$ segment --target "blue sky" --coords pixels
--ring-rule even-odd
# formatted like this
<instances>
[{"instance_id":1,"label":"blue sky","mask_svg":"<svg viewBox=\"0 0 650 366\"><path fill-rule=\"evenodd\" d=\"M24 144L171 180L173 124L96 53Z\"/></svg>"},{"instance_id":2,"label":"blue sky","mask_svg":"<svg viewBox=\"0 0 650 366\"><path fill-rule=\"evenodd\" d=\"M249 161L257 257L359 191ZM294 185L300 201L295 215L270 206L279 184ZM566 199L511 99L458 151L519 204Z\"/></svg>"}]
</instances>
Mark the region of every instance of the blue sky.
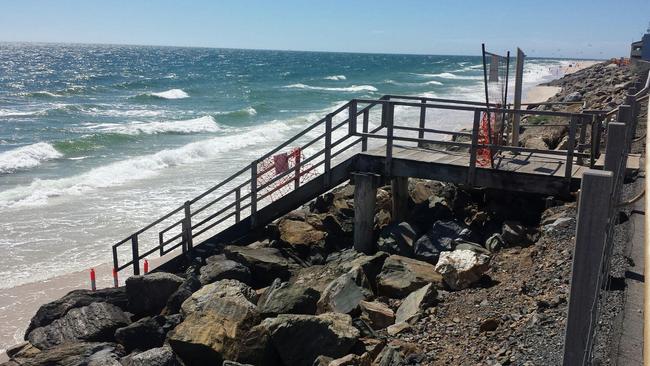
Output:
<instances>
[{"instance_id":1,"label":"blue sky","mask_svg":"<svg viewBox=\"0 0 650 366\"><path fill-rule=\"evenodd\" d=\"M650 20L650 0L546 0L542 1L414 0L391 1L377 0L303 0L197 0L193 1L95 0L15 0L3 0L0 15L0 41L103 43L273 49L436 54L479 54L481 41L494 51L514 50L519 45L531 56L601 58L628 55L630 42L640 39Z\"/></svg>"}]
</instances>

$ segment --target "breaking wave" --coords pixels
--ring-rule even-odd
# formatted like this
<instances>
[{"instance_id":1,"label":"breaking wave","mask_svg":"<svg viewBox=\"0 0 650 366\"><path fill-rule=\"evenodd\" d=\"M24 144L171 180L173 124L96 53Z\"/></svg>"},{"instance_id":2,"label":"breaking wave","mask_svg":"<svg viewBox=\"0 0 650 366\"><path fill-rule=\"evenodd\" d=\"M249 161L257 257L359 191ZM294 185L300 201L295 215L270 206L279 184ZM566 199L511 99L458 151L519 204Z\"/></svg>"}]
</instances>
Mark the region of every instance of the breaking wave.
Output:
<instances>
[{"instance_id":1,"label":"breaking wave","mask_svg":"<svg viewBox=\"0 0 650 366\"><path fill-rule=\"evenodd\" d=\"M186 120L176 121L148 122L133 122L125 124L115 123L106 123L87 126L87 128L100 132L123 134L131 135L148 134L173 133L185 134L207 132L216 132L221 129L214 118L211 116L204 116L198 118Z\"/></svg>"},{"instance_id":2,"label":"breaking wave","mask_svg":"<svg viewBox=\"0 0 650 366\"><path fill-rule=\"evenodd\" d=\"M64 195L78 195L92 190L117 186L133 181L152 177L164 169L171 167L195 163L217 158L226 152L258 146L267 143L271 139L281 139L292 127L282 122L275 122L252 128L236 134L216 137L187 144L178 148L162 150L156 153L122 160L95 168L81 174L65 178L44 180L36 179L31 184L10 189L0 193L0 206L11 207L9 206L39 205L47 203L48 198Z\"/></svg>"},{"instance_id":3,"label":"breaking wave","mask_svg":"<svg viewBox=\"0 0 650 366\"><path fill-rule=\"evenodd\" d=\"M181 89L171 89L166 91L146 94L147 95L153 97L164 99L181 99L188 98L191 96L190 95Z\"/></svg>"},{"instance_id":4,"label":"breaking wave","mask_svg":"<svg viewBox=\"0 0 650 366\"><path fill-rule=\"evenodd\" d=\"M43 142L42 142L20 147L1 153L0 154L0 174L12 173L19 170L23 170L35 167L45 161L59 158L64 156L51 145Z\"/></svg>"}]
</instances>

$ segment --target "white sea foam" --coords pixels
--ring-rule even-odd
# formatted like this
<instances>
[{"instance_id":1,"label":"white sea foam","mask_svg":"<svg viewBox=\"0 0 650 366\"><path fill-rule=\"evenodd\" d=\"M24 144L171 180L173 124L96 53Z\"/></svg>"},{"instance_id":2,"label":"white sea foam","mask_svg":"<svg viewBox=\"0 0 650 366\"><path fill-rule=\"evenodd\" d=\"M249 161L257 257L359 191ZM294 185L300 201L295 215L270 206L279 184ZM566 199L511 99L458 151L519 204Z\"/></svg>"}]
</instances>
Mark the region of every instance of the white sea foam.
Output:
<instances>
[{"instance_id":1,"label":"white sea foam","mask_svg":"<svg viewBox=\"0 0 650 366\"><path fill-rule=\"evenodd\" d=\"M248 106L245 110L248 115L253 116L257 115L257 111L252 107Z\"/></svg>"},{"instance_id":2,"label":"white sea foam","mask_svg":"<svg viewBox=\"0 0 650 366\"><path fill-rule=\"evenodd\" d=\"M171 89L166 91L154 93L150 93L150 95L156 97L164 99L180 99L187 98L190 96L186 92L181 89Z\"/></svg>"},{"instance_id":3,"label":"white sea foam","mask_svg":"<svg viewBox=\"0 0 650 366\"><path fill-rule=\"evenodd\" d=\"M12 117L27 116L36 115L40 113L40 111L22 111L7 109L0 109L0 117Z\"/></svg>"},{"instance_id":4,"label":"white sea foam","mask_svg":"<svg viewBox=\"0 0 650 366\"><path fill-rule=\"evenodd\" d=\"M10 189L0 193L0 206L29 206L46 204L51 197L67 195L79 195L92 190L117 186L133 181L148 178L154 176L164 169L171 167L195 163L217 158L227 152L261 145L273 140L281 140L292 127L282 122L275 122L252 128L230 135L216 137L191 143L175 149L165 149L153 154L135 157L101 166L84 173L66 178L42 180L36 179L31 184Z\"/></svg>"},{"instance_id":5,"label":"white sea foam","mask_svg":"<svg viewBox=\"0 0 650 366\"><path fill-rule=\"evenodd\" d=\"M0 154L0 174L13 172L19 170L27 169L35 167L41 164L42 162L62 157L63 155L50 144L43 142L42 142L20 147L1 153Z\"/></svg>"},{"instance_id":6,"label":"white sea foam","mask_svg":"<svg viewBox=\"0 0 650 366\"><path fill-rule=\"evenodd\" d=\"M338 81L345 80L347 79L345 75L332 75L324 78L324 79L329 80Z\"/></svg>"},{"instance_id":7,"label":"white sea foam","mask_svg":"<svg viewBox=\"0 0 650 366\"><path fill-rule=\"evenodd\" d=\"M447 79L466 80L478 80L482 79L482 76L461 76L454 74L450 72L445 72L441 73L436 73L432 74L424 73L417 73L414 75L425 77L435 77Z\"/></svg>"},{"instance_id":8,"label":"white sea foam","mask_svg":"<svg viewBox=\"0 0 650 366\"><path fill-rule=\"evenodd\" d=\"M89 128L99 132L125 134L129 135L148 134L173 133L183 133L187 134L191 133L214 132L221 130L215 119L211 116L204 116L199 118L177 121L134 122L125 124L115 123L106 123L86 126Z\"/></svg>"},{"instance_id":9,"label":"white sea foam","mask_svg":"<svg viewBox=\"0 0 650 366\"><path fill-rule=\"evenodd\" d=\"M371 85L353 85L349 87L320 87L312 86L300 83L296 84L293 84L285 86L287 88L301 89L314 90L330 91L349 92L353 92L368 91L375 92L379 90Z\"/></svg>"},{"instance_id":10,"label":"white sea foam","mask_svg":"<svg viewBox=\"0 0 650 366\"><path fill-rule=\"evenodd\" d=\"M437 81L433 80L434 81L429 81L422 84L429 85L445 85L441 82Z\"/></svg>"}]
</instances>

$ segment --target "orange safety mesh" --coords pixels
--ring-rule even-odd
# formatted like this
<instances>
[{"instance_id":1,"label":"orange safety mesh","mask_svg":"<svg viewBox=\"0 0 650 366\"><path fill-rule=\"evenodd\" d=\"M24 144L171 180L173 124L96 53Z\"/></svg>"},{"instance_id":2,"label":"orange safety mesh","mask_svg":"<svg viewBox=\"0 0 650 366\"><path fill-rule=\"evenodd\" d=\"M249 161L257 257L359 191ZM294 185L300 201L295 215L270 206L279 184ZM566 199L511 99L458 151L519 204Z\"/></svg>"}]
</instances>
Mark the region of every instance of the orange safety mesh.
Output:
<instances>
[{"instance_id":1,"label":"orange safety mesh","mask_svg":"<svg viewBox=\"0 0 650 366\"><path fill-rule=\"evenodd\" d=\"M488 122L488 114L484 111L481 121L478 138L478 144L485 145L496 143L497 139L495 137L498 133L496 123L496 117L495 113L490 113L490 122ZM491 167L493 163L493 155L492 149L483 147L477 149L477 164L482 167ZM490 138L490 133L492 134L492 138Z\"/></svg>"},{"instance_id":2,"label":"orange safety mesh","mask_svg":"<svg viewBox=\"0 0 650 366\"><path fill-rule=\"evenodd\" d=\"M296 147L287 152L274 155L269 157L258 163L257 170L257 176L258 198L269 197L274 201L284 196L292 191L295 187L296 183L302 184L310 180L318 174L312 165L308 164L300 164L304 159L304 155L299 147Z\"/></svg>"}]
</instances>

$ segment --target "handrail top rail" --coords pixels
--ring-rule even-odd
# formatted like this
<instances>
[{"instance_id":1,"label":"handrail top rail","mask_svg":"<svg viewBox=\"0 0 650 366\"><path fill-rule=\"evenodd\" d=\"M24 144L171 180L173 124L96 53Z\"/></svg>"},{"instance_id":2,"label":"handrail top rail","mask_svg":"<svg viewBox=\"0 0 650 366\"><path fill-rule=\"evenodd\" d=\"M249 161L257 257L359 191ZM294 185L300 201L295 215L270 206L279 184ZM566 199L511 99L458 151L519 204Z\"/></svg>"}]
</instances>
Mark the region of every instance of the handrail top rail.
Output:
<instances>
[{"instance_id":1,"label":"handrail top rail","mask_svg":"<svg viewBox=\"0 0 650 366\"><path fill-rule=\"evenodd\" d=\"M582 117L587 115L584 113L567 112L555 111L525 110L521 109L495 108L488 108L480 106L473 107L463 106L457 106L440 104L405 102L388 100L377 100L361 98L352 100L359 103L376 104L389 104L402 106L423 107L434 109L444 109L464 111L476 111L502 113L516 113L532 115L543 115L565 117Z\"/></svg>"}]
</instances>

